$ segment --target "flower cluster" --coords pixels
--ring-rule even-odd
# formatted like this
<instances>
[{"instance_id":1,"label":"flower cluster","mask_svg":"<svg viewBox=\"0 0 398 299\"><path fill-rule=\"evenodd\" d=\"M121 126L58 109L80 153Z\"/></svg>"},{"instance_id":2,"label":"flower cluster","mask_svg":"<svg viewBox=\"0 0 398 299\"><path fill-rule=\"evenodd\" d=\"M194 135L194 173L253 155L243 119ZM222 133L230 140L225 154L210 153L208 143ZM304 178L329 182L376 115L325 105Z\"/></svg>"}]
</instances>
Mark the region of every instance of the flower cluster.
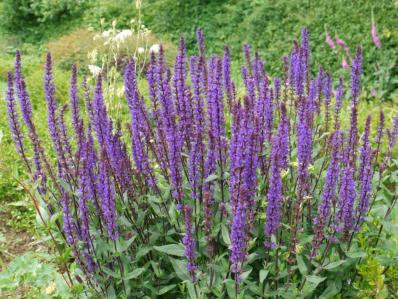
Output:
<instances>
[{"instance_id":1,"label":"flower cluster","mask_svg":"<svg viewBox=\"0 0 398 299\"><path fill-rule=\"evenodd\" d=\"M355 233L361 229L375 197L372 183L379 155L385 168L391 161L398 134L398 117L391 128L387 129L382 111L375 140L371 134L369 116L362 135L357 127L362 67L362 51L359 46L353 59L350 98L350 124L347 130L339 121L347 92L341 78L334 92L332 74L321 68L315 77L311 77L311 59L308 30L303 29L300 43L295 41L289 56L284 57L284 76L272 79L265 70L265 62L245 44L243 48L245 64L241 69L242 87L232 79L230 49L225 47L223 57L207 55L202 30L198 31L198 55L188 56L182 36L173 69L166 63L163 46L152 51L146 74L148 101L138 87L138 82L145 79L137 75L136 62L132 57L124 69L124 91L130 118L127 124L111 117L107 107L101 70L96 70L96 83L93 88L83 79L81 98L76 66L72 67L69 105L61 106L56 97L51 54L47 54L44 81L48 128L56 163L46 153L32 120L32 106L21 70L21 57L17 51L14 76L9 72L6 95L8 116L12 136L16 147L52 216L59 211L63 220L58 229L91 286L99 283L98 277L105 277L119 266L121 275L126 274L121 262L135 260L131 256L140 255L146 260L158 258L151 250L175 243L183 243L187 272L195 284L209 270L210 288L213 283L214 269L207 269L207 265L221 261L227 252L228 272L235 281L237 292L247 269L248 254L256 252L256 259L278 257L278 252L289 259L289 279L297 269L295 265L301 234L312 235L311 248L306 248L310 262L317 258L321 249L324 258L330 251L332 240L339 240L349 249ZM112 252L104 254L103 243L116 250L127 240L134 242L126 256ZM165 260L160 257L151 264L157 270ZM387 155L382 153L382 143L387 136ZM122 39L131 35L126 31L115 36ZM70 111L72 124L66 123L65 116ZM333 49L334 41L327 34L326 40ZM33 149L33 159L28 154L29 141ZM336 43L344 48L345 43L336 36ZM28 138L22 134L27 127Z\"/></svg>"}]
</instances>

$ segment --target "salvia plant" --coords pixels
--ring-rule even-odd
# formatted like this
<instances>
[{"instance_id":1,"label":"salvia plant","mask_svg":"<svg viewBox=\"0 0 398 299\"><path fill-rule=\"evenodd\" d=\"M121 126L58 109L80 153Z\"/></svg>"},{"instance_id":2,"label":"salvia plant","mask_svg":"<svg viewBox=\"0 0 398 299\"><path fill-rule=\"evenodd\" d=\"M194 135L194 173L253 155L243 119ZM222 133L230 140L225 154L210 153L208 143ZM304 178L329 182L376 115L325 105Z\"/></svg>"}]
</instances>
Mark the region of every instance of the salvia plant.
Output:
<instances>
[{"instance_id":1,"label":"salvia plant","mask_svg":"<svg viewBox=\"0 0 398 299\"><path fill-rule=\"evenodd\" d=\"M17 51L14 73L9 73L6 95L9 123L14 142L30 177L30 184L24 184L61 257L63 275L71 288L84 282L87 296L129 298L180 297L203 298L315 297L329 298L337 294L353 298L353 282L361 278L356 268L372 251L365 248L376 246L397 200L395 184L383 182L397 166L394 154L398 131L398 117L392 121L392 127L385 126L383 111L373 121L369 115L365 124L359 124L360 85L362 68L362 50L358 46L352 65L351 83L346 83L341 79L334 85L331 74L321 68L314 77L311 73L311 57L307 29L302 29L301 41L294 42L290 55L283 58L283 78L270 78L265 69L266 63L245 44L243 48L245 63L241 68L242 87L232 80L229 48L225 47L223 55L206 55L203 33L198 31L198 54L188 58L182 37L173 69L165 63L163 47L152 53L147 71L147 97L138 89L134 61L130 61L124 72L125 96L131 119L128 124L110 118L104 103L102 75L98 75L95 86L78 82L76 66L72 68L69 104L62 106L57 100L53 77L51 54L47 54L44 73L44 86L49 136L52 142L52 150L45 149L32 118L32 105L21 69L21 56ZM349 110L350 122L340 122L341 110L345 107ZM381 206L386 208L378 209L379 223L370 217L370 211ZM371 131L371 121L377 125L376 134Z\"/></svg>"}]
</instances>

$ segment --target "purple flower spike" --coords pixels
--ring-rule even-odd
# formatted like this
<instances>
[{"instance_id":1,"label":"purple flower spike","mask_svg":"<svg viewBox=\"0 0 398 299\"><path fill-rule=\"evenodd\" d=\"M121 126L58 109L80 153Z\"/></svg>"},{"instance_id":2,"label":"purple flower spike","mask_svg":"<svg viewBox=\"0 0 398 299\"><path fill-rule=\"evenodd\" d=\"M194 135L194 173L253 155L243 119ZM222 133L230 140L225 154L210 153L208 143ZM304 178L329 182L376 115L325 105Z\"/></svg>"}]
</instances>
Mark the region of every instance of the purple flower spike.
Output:
<instances>
[{"instance_id":1,"label":"purple flower spike","mask_svg":"<svg viewBox=\"0 0 398 299\"><path fill-rule=\"evenodd\" d=\"M393 125L392 128L387 130L388 138L388 154L387 159L388 161L391 160L393 150L395 146L397 141L398 131L398 117L394 117L393 121Z\"/></svg>"},{"instance_id":2,"label":"purple flower spike","mask_svg":"<svg viewBox=\"0 0 398 299\"><path fill-rule=\"evenodd\" d=\"M144 177L150 188L156 188L156 182L154 178L153 172L145 147L144 136L145 138L146 116L146 110L138 92L135 71L134 62L130 62L125 69L125 76L124 80L126 97L130 111L131 119L132 146L133 158L136 166L139 171Z\"/></svg>"},{"instance_id":3,"label":"purple flower spike","mask_svg":"<svg viewBox=\"0 0 398 299\"><path fill-rule=\"evenodd\" d=\"M271 141L271 137L273 132L274 110L274 105L271 92L267 91L265 97L265 103L264 101L265 107L265 129L266 137L268 141Z\"/></svg>"},{"instance_id":4,"label":"purple flower spike","mask_svg":"<svg viewBox=\"0 0 398 299\"><path fill-rule=\"evenodd\" d=\"M104 149L109 148L110 139L109 135L110 131L110 124L109 120L107 116L106 109L103 96L102 83L102 78L101 73L97 79L96 87L95 88L92 106L94 119L93 117L92 123L96 133L99 146Z\"/></svg>"},{"instance_id":5,"label":"purple flower spike","mask_svg":"<svg viewBox=\"0 0 398 299\"><path fill-rule=\"evenodd\" d=\"M53 81L52 70L52 63L51 54L47 53L45 69L44 86L45 96L47 104L48 112L48 126L51 138L55 149L58 154L60 159L62 159L64 154L62 148L59 130L58 126L57 113L57 101L55 95L55 85Z\"/></svg>"},{"instance_id":6,"label":"purple flower spike","mask_svg":"<svg viewBox=\"0 0 398 299\"><path fill-rule=\"evenodd\" d=\"M344 94L344 82L342 78L339 79L339 84L336 91L336 97L335 108L335 129L338 129L340 126L340 111L341 111Z\"/></svg>"},{"instance_id":7,"label":"purple flower spike","mask_svg":"<svg viewBox=\"0 0 398 299\"><path fill-rule=\"evenodd\" d=\"M239 201L237 208L233 216L231 232L231 253L230 257L231 267L231 272L235 273L236 277L236 283L239 284L240 282L240 275L242 270L242 266L246 255L246 222L247 216L246 211L248 207L247 202L243 201Z\"/></svg>"},{"instance_id":8,"label":"purple flower spike","mask_svg":"<svg viewBox=\"0 0 398 299\"><path fill-rule=\"evenodd\" d=\"M198 50L199 48L200 55L203 56L205 55L205 51L204 36L203 31L202 29L198 29L197 32Z\"/></svg>"},{"instance_id":9,"label":"purple flower spike","mask_svg":"<svg viewBox=\"0 0 398 299\"><path fill-rule=\"evenodd\" d=\"M166 139L168 147L168 151L170 174L173 190L173 196L180 205L183 196L182 187L182 176L181 171L182 167L181 162L181 157L182 141L181 134L178 134L176 120L176 116L174 106L172 101L172 97L170 85L170 71L164 64L164 54L162 46L159 53L158 66L156 72L156 79L158 83L158 92L157 97L158 97L162 107L162 120L165 130Z\"/></svg>"},{"instance_id":10,"label":"purple flower spike","mask_svg":"<svg viewBox=\"0 0 398 299\"><path fill-rule=\"evenodd\" d=\"M370 140L369 136L370 132L370 125L371 119L369 115L366 122L365 131L362 140L362 144L360 152L359 160L360 162L359 166L358 177L360 188L359 201L357 209L357 224L363 222L369 205L369 200L372 194L372 180L373 176L372 163L373 158L372 150L370 144Z\"/></svg>"},{"instance_id":11,"label":"purple flower spike","mask_svg":"<svg viewBox=\"0 0 398 299\"><path fill-rule=\"evenodd\" d=\"M228 46L224 46L224 50L223 67L222 65L223 73L223 77L224 89L227 96L227 101L230 109L231 109L233 101L234 101L233 94L233 87L234 83L231 79L231 62L230 51Z\"/></svg>"},{"instance_id":12,"label":"purple flower spike","mask_svg":"<svg viewBox=\"0 0 398 299\"><path fill-rule=\"evenodd\" d=\"M323 81L323 92L325 96L324 101L325 105L326 131L328 131L328 127L330 118L330 107L332 95L332 82L331 77L329 73L327 73Z\"/></svg>"},{"instance_id":13,"label":"purple flower spike","mask_svg":"<svg viewBox=\"0 0 398 299\"><path fill-rule=\"evenodd\" d=\"M204 108L203 99L203 92L204 86L197 59L196 57L191 57L190 62L190 67L193 89L193 99L192 103L193 107L193 124L192 137L189 160L189 181L191 185L192 192L192 196L194 199L198 199L198 192L200 189L202 184L204 167L204 158L205 144L204 146L205 128Z\"/></svg>"},{"instance_id":14,"label":"purple flower spike","mask_svg":"<svg viewBox=\"0 0 398 299\"><path fill-rule=\"evenodd\" d=\"M250 45L246 44L244 44L243 47L243 52L246 64L246 66L247 66L250 73L251 73L251 56Z\"/></svg>"},{"instance_id":15,"label":"purple flower spike","mask_svg":"<svg viewBox=\"0 0 398 299\"><path fill-rule=\"evenodd\" d=\"M353 62L351 78L351 99L353 104L356 105L360 94L360 84L362 72L362 51L361 47L357 47L356 54Z\"/></svg>"},{"instance_id":16,"label":"purple flower spike","mask_svg":"<svg viewBox=\"0 0 398 299\"><path fill-rule=\"evenodd\" d=\"M339 227L339 231L348 232L353 229L354 215L354 203L356 195L355 187L354 174L354 168L348 164L343 170L342 175L340 187L339 199L338 204L338 209L336 217L337 225L342 224L344 227Z\"/></svg>"},{"instance_id":17,"label":"purple flower spike","mask_svg":"<svg viewBox=\"0 0 398 299\"><path fill-rule=\"evenodd\" d=\"M62 209L63 222L63 226L67 243L69 244L67 245L73 246L75 245L75 241L74 232L75 231L74 226L73 220L70 209L70 198L68 194L64 191L63 190L63 194L61 196L61 201L60 201Z\"/></svg>"},{"instance_id":18,"label":"purple flower spike","mask_svg":"<svg viewBox=\"0 0 398 299\"><path fill-rule=\"evenodd\" d=\"M265 230L265 234L269 239L273 235L275 235L280 225L281 211L280 211L282 203L283 198L282 191L282 181L280 173L279 152L281 144L280 135L274 137L272 142L271 163L271 171L270 184L267 197L266 223ZM281 121L279 133L283 133L283 129L282 126L284 125ZM276 245L268 242L264 245L272 247Z\"/></svg>"},{"instance_id":19,"label":"purple flower spike","mask_svg":"<svg viewBox=\"0 0 398 299\"><path fill-rule=\"evenodd\" d=\"M301 32L301 47L303 51L304 61L304 65L305 70L303 71L305 75L307 74L307 70L309 65L310 54L309 39L309 33L307 28L303 28Z\"/></svg>"},{"instance_id":20,"label":"purple flower spike","mask_svg":"<svg viewBox=\"0 0 398 299\"><path fill-rule=\"evenodd\" d=\"M360 93L360 83L362 71L362 51L360 47L358 47L354 60L352 68L351 83L351 107L350 124L350 128L348 138L349 138L347 146L348 151L346 152L347 156L347 162L351 164L355 168L356 155L356 151L358 142L358 114L357 106L358 104L358 100Z\"/></svg>"},{"instance_id":21,"label":"purple flower spike","mask_svg":"<svg viewBox=\"0 0 398 299\"><path fill-rule=\"evenodd\" d=\"M185 44L183 36L181 36L178 54L175 61L173 79L173 98L176 109L176 114L179 120L178 123L178 130L182 135L182 139L188 143L190 134L191 133L192 113L191 101L190 96L187 91L186 80L186 53Z\"/></svg>"},{"instance_id":22,"label":"purple flower spike","mask_svg":"<svg viewBox=\"0 0 398 299\"><path fill-rule=\"evenodd\" d=\"M278 78L274 78L274 93L273 97L277 106L279 107L280 98L281 88L281 80Z\"/></svg>"},{"instance_id":23,"label":"purple flower spike","mask_svg":"<svg viewBox=\"0 0 398 299\"><path fill-rule=\"evenodd\" d=\"M279 150L278 157L281 169L287 169L289 165L289 155L290 151L289 136L289 130L290 126L289 119L287 115L286 106L282 103L280 108L281 112L280 123L279 125L277 134L279 139Z\"/></svg>"},{"instance_id":24,"label":"purple flower spike","mask_svg":"<svg viewBox=\"0 0 398 299\"><path fill-rule=\"evenodd\" d=\"M70 109L72 112L72 122L75 134L78 138L78 139L81 139L81 135L80 120L80 105L78 96L77 77L77 70L76 65L72 65L72 75L70 85Z\"/></svg>"},{"instance_id":25,"label":"purple flower spike","mask_svg":"<svg viewBox=\"0 0 398 299\"><path fill-rule=\"evenodd\" d=\"M326 178L323 190L321 202L318 208L318 215L314 218L315 230L315 236L312 245L312 249L311 256L315 256L324 238L324 230L325 226L329 220L331 208L335 202L336 198L336 189L339 177L340 150L342 143L342 136L340 131L336 131L333 136L332 143L333 150L332 148L331 159L327 171Z\"/></svg>"},{"instance_id":26,"label":"purple flower spike","mask_svg":"<svg viewBox=\"0 0 398 299\"><path fill-rule=\"evenodd\" d=\"M216 161L222 161L223 157L222 155L225 148L225 132L224 109L223 101L222 78L221 67L222 69L222 64L221 60L214 57L212 57L210 61L210 65L209 70L211 70L211 73L209 77L208 88L208 96L207 100L208 110L208 125L209 143L214 141L214 146Z\"/></svg>"},{"instance_id":27,"label":"purple flower spike","mask_svg":"<svg viewBox=\"0 0 398 299\"><path fill-rule=\"evenodd\" d=\"M101 196L101 208L104 219L106 226L109 238L113 241L117 240L118 236L117 228L116 224L117 214L115 202L115 196L113 183L111 179L111 174L109 173L109 169L106 165L104 161L101 161L99 172L99 186L98 184L99 193Z\"/></svg>"},{"instance_id":28,"label":"purple flower spike","mask_svg":"<svg viewBox=\"0 0 398 299\"><path fill-rule=\"evenodd\" d=\"M32 125L32 108L28 93L27 92L21 68L21 56L19 51L18 50L16 51L15 70L14 76L15 82L15 89L19 100L22 116L25 123L28 128L31 129Z\"/></svg>"},{"instance_id":29,"label":"purple flower spike","mask_svg":"<svg viewBox=\"0 0 398 299\"><path fill-rule=\"evenodd\" d=\"M376 139L375 137L375 142L378 146L378 150L379 150L382 143L382 139L383 139L385 133L384 129L385 123L385 117L384 112L382 109L380 112L379 125L377 130Z\"/></svg>"},{"instance_id":30,"label":"purple flower spike","mask_svg":"<svg viewBox=\"0 0 398 299\"><path fill-rule=\"evenodd\" d=\"M297 153L299 165L298 167L299 177L298 186L299 184L299 195L301 198L304 196L308 186L308 180L309 176L308 169L312 159L312 129L313 113L311 109L309 109L311 103L309 101L301 103L298 109L297 136Z\"/></svg>"},{"instance_id":31,"label":"purple flower spike","mask_svg":"<svg viewBox=\"0 0 398 299\"><path fill-rule=\"evenodd\" d=\"M22 133L15 99L14 95L13 82L11 73L8 73L7 76L8 80L8 84L6 94L7 114L12 137L18 153L20 154L25 164L31 173L31 167L29 162L26 156L26 149L24 143L23 133Z\"/></svg>"}]
</instances>

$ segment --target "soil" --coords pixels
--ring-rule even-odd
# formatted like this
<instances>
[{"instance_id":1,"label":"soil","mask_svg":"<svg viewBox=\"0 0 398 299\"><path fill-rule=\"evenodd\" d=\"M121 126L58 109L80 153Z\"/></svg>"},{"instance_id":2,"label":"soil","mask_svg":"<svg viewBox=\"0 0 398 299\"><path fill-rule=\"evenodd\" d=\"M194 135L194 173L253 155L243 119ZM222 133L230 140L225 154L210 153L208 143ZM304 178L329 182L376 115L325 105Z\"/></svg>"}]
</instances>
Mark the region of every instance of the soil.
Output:
<instances>
[{"instance_id":1,"label":"soil","mask_svg":"<svg viewBox=\"0 0 398 299\"><path fill-rule=\"evenodd\" d=\"M20 229L16 229L9 225L7 220L8 220L12 217L10 213L6 212L0 211L0 232L4 238L4 243L0 240L0 272L5 269L10 261L17 256L23 255L25 252L30 251L37 249L38 245L35 241L30 233Z\"/></svg>"}]
</instances>

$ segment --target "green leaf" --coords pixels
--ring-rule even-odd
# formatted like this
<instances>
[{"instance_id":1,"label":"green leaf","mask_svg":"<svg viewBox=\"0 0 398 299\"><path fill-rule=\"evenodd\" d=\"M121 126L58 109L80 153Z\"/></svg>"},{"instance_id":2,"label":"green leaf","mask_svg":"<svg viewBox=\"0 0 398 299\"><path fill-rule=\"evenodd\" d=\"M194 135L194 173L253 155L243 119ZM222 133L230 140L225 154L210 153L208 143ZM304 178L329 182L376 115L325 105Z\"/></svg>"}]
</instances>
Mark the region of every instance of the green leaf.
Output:
<instances>
[{"instance_id":1,"label":"green leaf","mask_svg":"<svg viewBox=\"0 0 398 299\"><path fill-rule=\"evenodd\" d=\"M200 293L200 289L197 289L195 292L195 286L191 281L187 281L186 283L188 292L189 293L189 297L193 299L197 299L201 297L199 291ZM196 296L196 291L198 291L198 296Z\"/></svg>"},{"instance_id":2,"label":"green leaf","mask_svg":"<svg viewBox=\"0 0 398 299\"><path fill-rule=\"evenodd\" d=\"M119 217L118 220L121 224L129 228L133 226L132 225L128 219L124 216L123 215Z\"/></svg>"},{"instance_id":3,"label":"green leaf","mask_svg":"<svg viewBox=\"0 0 398 299\"><path fill-rule=\"evenodd\" d=\"M12 202L7 204L8 206L21 207L25 207L27 206L27 202L23 200L19 200L21 201Z\"/></svg>"},{"instance_id":4,"label":"green leaf","mask_svg":"<svg viewBox=\"0 0 398 299\"><path fill-rule=\"evenodd\" d=\"M168 211L169 215L171 219L171 224L175 224L177 222L178 212L176 207L174 203L171 203L170 207Z\"/></svg>"},{"instance_id":5,"label":"green leaf","mask_svg":"<svg viewBox=\"0 0 398 299\"><path fill-rule=\"evenodd\" d=\"M124 278L126 280L134 279L141 275L145 270L145 268L138 268L136 269L132 272L126 275Z\"/></svg>"},{"instance_id":6,"label":"green leaf","mask_svg":"<svg viewBox=\"0 0 398 299\"><path fill-rule=\"evenodd\" d=\"M249 276L252 271L252 269L251 269L247 271L246 271L241 274L241 281L245 281Z\"/></svg>"},{"instance_id":7,"label":"green leaf","mask_svg":"<svg viewBox=\"0 0 398 299\"><path fill-rule=\"evenodd\" d=\"M107 290L107 298L113 299L114 298L116 299L117 298L115 289L114 289L113 285L110 285Z\"/></svg>"},{"instance_id":8,"label":"green leaf","mask_svg":"<svg viewBox=\"0 0 398 299\"><path fill-rule=\"evenodd\" d=\"M230 244L231 246L231 242L229 233L228 229L225 224L222 224L221 228L222 236L224 243L229 246Z\"/></svg>"},{"instance_id":9,"label":"green leaf","mask_svg":"<svg viewBox=\"0 0 398 299\"><path fill-rule=\"evenodd\" d=\"M147 247L143 247L139 249L136 255L136 261L138 261L149 252L150 252L151 248Z\"/></svg>"},{"instance_id":10,"label":"green leaf","mask_svg":"<svg viewBox=\"0 0 398 299\"><path fill-rule=\"evenodd\" d=\"M299 243L301 244L299 245L304 245L312 242L312 241L314 237L314 235L307 235L305 236L304 236L301 238Z\"/></svg>"},{"instance_id":11,"label":"green leaf","mask_svg":"<svg viewBox=\"0 0 398 299\"><path fill-rule=\"evenodd\" d=\"M345 260L339 260L341 261L332 262L325 266L324 269L327 270L331 270L336 268L345 263Z\"/></svg>"},{"instance_id":12,"label":"green leaf","mask_svg":"<svg viewBox=\"0 0 398 299\"><path fill-rule=\"evenodd\" d=\"M391 233L394 237L398 237L398 226L394 224L389 221L382 220L381 222L384 226L384 230L389 233Z\"/></svg>"},{"instance_id":13,"label":"green leaf","mask_svg":"<svg viewBox=\"0 0 398 299\"><path fill-rule=\"evenodd\" d=\"M236 294L235 281L232 279L227 279L225 280L224 280L229 298L236 298Z\"/></svg>"},{"instance_id":14,"label":"green leaf","mask_svg":"<svg viewBox=\"0 0 398 299\"><path fill-rule=\"evenodd\" d=\"M157 263L153 261L150 261L151 266L155 275L157 276L155 277L160 277L162 273L160 267L161 266Z\"/></svg>"},{"instance_id":15,"label":"green leaf","mask_svg":"<svg viewBox=\"0 0 398 299\"><path fill-rule=\"evenodd\" d=\"M209 175L207 178L206 178L204 182L206 183L210 182L219 178L218 175L214 174Z\"/></svg>"},{"instance_id":16,"label":"green leaf","mask_svg":"<svg viewBox=\"0 0 398 299\"><path fill-rule=\"evenodd\" d=\"M306 277L307 281L311 282L312 283L317 285L326 279L328 277L322 277L314 275L307 275Z\"/></svg>"},{"instance_id":17,"label":"green leaf","mask_svg":"<svg viewBox=\"0 0 398 299\"><path fill-rule=\"evenodd\" d=\"M350 258L354 258L353 259L366 257L367 253L362 251L358 251L356 252L346 252L346 256Z\"/></svg>"},{"instance_id":18,"label":"green leaf","mask_svg":"<svg viewBox=\"0 0 398 299\"><path fill-rule=\"evenodd\" d=\"M267 276L268 276L269 270L262 269L262 271L261 269L259 274L260 282L261 283L263 283Z\"/></svg>"},{"instance_id":19,"label":"green leaf","mask_svg":"<svg viewBox=\"0 0 398 299\"><path fill-rule=\"evenodd\" d=\"M307 267L302 257L303 256L297 256L297 263L299 270L302 275L305 275L307 272Z\"/></svg>"},{"instance_id":20,"label":"green leaf","mask_svg":"<svg viewBox=\"0 0 398 299\"><path fill-rule=\"evenodd\" d=\"M171 263L178 278L179 278L183 281L188 280L192 279L191 278L187 270L187 265L186 261L184 261L176 259L169 257Z\"/></svg>"},{"instance_id":21,"label":"green leaf","mask_svg":"<svg viewBox=\"0 0 398 299\"><path fill-rule=\"evenodd\" d=\"M111 276L112 277L116 278L117 279L121 279L121 275L120 274L113 271L105 267L102 267L102 271Z\"/></svg>"},{"instance_id":22,"label":"green leaf","mask_svg":"<svg viewBox=\"0 0 398 299\"><path fill-rule=\"evenodd\" d=\"M153 248L158 251L166 254L180 257L184 256L184 252L185 250L183 245L181 244L168 244L170 245L158 246L154 246Z\"/></svg>"},{"instance_id":23,"label":"green leaf","mask_svg":"<svg viewBox=\"0 0 398 299\"><path fill-rule=\"evenodd\" d=\"M176 284L171 284L173 285L169 285L162 288L158 291L157 295L161 295L165 294L176 287Z\"/></svg>"},{"instance_id":24,"label":"green leaf","mask_svg":"<svg viewBox=\"0 0 398 299\"><path fill-rule=\"evenodd\" d=\"M340 292L341 288L342 285L340 280L336 280L338 281L331 281L328 285L328 286L320 296L319 299L327 299L332 298Z\"/></svg>"},{"instance_id":25,"label":"green leaf","mask_svg":"<svg viewBox=\"0 0 398 299\"><path fill-rule=\"evenodd\" d=\"M307 276L306 275L306 280L307 280L303 289L303 296L306 297L313 293L319 284L327 278L314 275L309 275Z\"/></svg>"},{"instance_id":26,"label":"green leaf","mask_svg":"<svg viewBox=\"0 0 398 299\"><path fill-rule=\"evenodd\" d=\"M121 252L119 253L126 251L134 241L136 239L136 235L135 235L128 240L126 240L120 239L116 241L116 246L117 252Z\"/></svg>"}]
</instances>

